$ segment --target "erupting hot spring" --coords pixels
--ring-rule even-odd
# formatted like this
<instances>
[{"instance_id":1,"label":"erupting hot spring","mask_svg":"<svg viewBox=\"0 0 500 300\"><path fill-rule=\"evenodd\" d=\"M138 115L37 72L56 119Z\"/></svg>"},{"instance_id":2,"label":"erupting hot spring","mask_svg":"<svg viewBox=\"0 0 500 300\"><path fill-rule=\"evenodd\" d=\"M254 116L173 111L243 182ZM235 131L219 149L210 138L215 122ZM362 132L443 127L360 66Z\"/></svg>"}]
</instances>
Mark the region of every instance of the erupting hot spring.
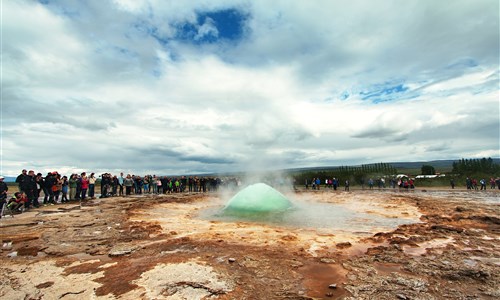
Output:
<instances>
[{"instance_id":1,"label":"erupting hot spring","mask_svg":"<svg viewBox=\"0 0 500 300\"><path fill-rule=\"evenodd\" d=\"M316 229L326 229L361 234L372 234L379 230L397 227L399 225L418 221L414 212L407 215L399 215L401 208L391 207L386 207L378 201L376 203L372 200L367 201L362 197L348 193L335 194L331 193L294 193L290 191L284 194L265 183L254 183L241 190L228 200L224 206L211 206L199 213L201 218L215 221L232 222L249 222L259 224L277 225L288 227Z\"/></svg>"},{"instance_id":2,"label":"erupting hot spring","mask_svg":"<svg viewBox=\"0 0 500 300\"><path fill-rule=\"evenodd\" d=\"M283 212L292 207L291 203L284 195L267 184L261 183L256 183L245 188L232 197L224 208L224 212L232 214L261 213Z\"/></svg>"}]
</instances>

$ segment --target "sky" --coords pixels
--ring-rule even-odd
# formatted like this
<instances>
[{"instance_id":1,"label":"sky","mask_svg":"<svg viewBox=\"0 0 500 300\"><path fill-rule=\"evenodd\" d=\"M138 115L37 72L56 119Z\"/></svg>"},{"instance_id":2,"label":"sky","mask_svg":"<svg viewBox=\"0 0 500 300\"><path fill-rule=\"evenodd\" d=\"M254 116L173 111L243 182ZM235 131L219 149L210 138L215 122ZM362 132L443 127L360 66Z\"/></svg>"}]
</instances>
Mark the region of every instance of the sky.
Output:
<instances>
[{"instance_id":1,"label":"sky","mask_svg":"<svg viewBox=\"0 0 500 300\"><path fill-rule=\"evenodd\" d=\"M57 171L66 174L80 171L168 175L362 164L386 162L492 157L500 157L499 0L463 0L445 1L423 0L347 0L307 1L225 0L176 1L160 0L39 0L1 0L1 175L16 176L24 168L40 172Z\"/></svg>"}]
</instances>

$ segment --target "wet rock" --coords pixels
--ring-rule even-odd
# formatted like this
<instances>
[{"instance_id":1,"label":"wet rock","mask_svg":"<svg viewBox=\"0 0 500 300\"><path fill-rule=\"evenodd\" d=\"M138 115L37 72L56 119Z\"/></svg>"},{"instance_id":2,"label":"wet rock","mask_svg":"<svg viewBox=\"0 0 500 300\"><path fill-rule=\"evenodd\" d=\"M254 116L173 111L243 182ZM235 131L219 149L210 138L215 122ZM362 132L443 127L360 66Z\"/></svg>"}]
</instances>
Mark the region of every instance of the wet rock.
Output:
<instances>
[{"instance_id":1,"label":"wet rock","mask_svg":"<svg viewBox=\"0 0 500 300\"><path fill-rule=\"evenodd\" d=\"M42 289L50 287L55 284L54 283L53 281L48 281L37 285L36 286L37 289Z\"/></svg>"},{"instance_id":2,"label":"wet rock","mask_svg":"<svg viewBox=\"0 0 500 300\"><path fill-rule=\"evenodd\" d=\"M131 254L135 249L135 247L123 246L119 246L115 247L109 251L108 256L113 257L121 256Z\"/></svg>"},{"instance_id":3,"label":"wet rock","mask_svg":"<svg viewBox=\"0 0 500 300\"><path fill-rule=\"evenodd\" d=\"M436 230L449 231L454 232L461 233L465 230L462 228L460 228L447 225L433 225L432 224L431 229Z\"/></svg>"},{"instance_id":4,"label":"wet rock","mask_svg":"<svg viewBox=\"0 0 500 300\"><path fill-rule=\"evenodd\" d=\"M298 238L296 236L292 235L284 235L286 236L282 236L281 239L281 240L288 241L296 241Z\"/></svg>"},{"instance_id":5,"label":"wet rock","mask_svg":"<svg viewBox=\"0 0 500 300\"><path fill-rule=\"evenodd\" d=\"M348 248L352 246L353 245L349 242L343 242L341 243L337 243L336 246L337 248L342 249Z\"/></svg>"},{"instance_id":6,"label":"wet rock","mask_svg":"<svg viewBox=\"0 0 500 300\"><path fill-rule=\"evenodd\" d=\"M327 258L322 258L321 257L320 262L327 264L333 264L337 262L333 259Z\"/></svg>"},{"instance_id":7,"label":"wet rock","mask_svg":"<svg viewBox=\"0 0 500 300\"><path fill-rule=\"evenodd\" d=\"M478 220L487 223L500 224L500 219L499 217L491 216L473 216L469 219Z\"/></svg>"}]
</instances>

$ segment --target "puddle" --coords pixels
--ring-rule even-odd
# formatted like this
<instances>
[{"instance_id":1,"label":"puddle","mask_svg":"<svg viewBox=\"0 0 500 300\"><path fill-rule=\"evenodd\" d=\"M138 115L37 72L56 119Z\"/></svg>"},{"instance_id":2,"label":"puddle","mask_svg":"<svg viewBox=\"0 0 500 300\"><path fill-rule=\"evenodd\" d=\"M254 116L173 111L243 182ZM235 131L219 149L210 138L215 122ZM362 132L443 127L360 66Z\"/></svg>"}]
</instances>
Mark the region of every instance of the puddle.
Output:
<instances>
[{"instance_id":1,"label":"puddle","mask_svg":"<svg viewBox=\"0 0 500 300\"><path fill-rule=\"evenodd\" d=\"M500 199L498 191L493 190L480 191L462 190L451 190L447 191L443 190L430 190L424 193L426 197L441 197L449 199L455 199L464 202L479 201L491 204L496 204L500 203Z\"/></svg>"},{"instance_id":2,"label":"puddle","mask_svg":"<svg viewBox=\"0 0 500 300\"><path fill-rule=\"evenodd\" d=\"M436 239L429 241L421 243L417 243L418 247L404 246L403 245L403 250L406 254L414 256L420 256L426 253L428 248L429 249L443 249L449 244L455 241L454 240L453 238L448 238L446 239Z\"/></svg>"},{"instance_id":3,"label":"puddle","mask_svg":"<svg viewBox=\"0 0 500 300\"><path fill-rule=\"evenodd\" d=\"M303 283L306 289L306 295L309 297L316 298L333 297L335 300L347 294L347 291L342 287L347 271L340 266L324 264L312 264L299 269L304 277ZM330 288L330 285L336 285L336 288Z\"/></svg>"},{"instance_id":4,"label":"puddle","mask_svg":"<svg viewBox=\"0 0 500 300\"><path fill-rule=\"evenodd\" d=\"M402 273L401 266L402 265L391 263L385 263L375 262L373 265L379 275L386 276L391 274L392 273Z\"/></svg>"}]
</instances>

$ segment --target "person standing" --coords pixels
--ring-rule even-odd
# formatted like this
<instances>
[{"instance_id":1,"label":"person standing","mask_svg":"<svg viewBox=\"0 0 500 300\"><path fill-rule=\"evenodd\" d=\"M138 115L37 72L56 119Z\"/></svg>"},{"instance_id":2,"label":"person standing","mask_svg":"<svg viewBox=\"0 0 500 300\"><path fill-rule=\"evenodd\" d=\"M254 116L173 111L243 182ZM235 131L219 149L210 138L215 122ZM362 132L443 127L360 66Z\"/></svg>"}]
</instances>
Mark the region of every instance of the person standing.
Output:
<instances>
[{"instance_id":1,"label":"person standing","mask_svg":"<svg viewBox=\"0 0 500 300\"><path fill-rule=\"evenodd\" d=\"M30 170L28 173L26 188L25 194L28 200L26 204L26 209L29 209L32 204L35 207L39 207L39 204L37 199L35 203L35 195L37 191L36 177L34 171Z\"/></svg>"},{"instance_id":2,"label":"person standing","mask_svg":"<svg viewBox=\"0 0 500 300\"><path fill-rule=\"evenodd\" d=\"M2 204L6 201L7 197L8 187L6 183L4 181L4 177L2 176L0 176L0 200ZM2 207L2 205L0 205L0 210Z\"/></svg>"},{"instance_id":3,"label":"person standing","mask_svg":"<svg viewBox=\"0 0 500 300\"><path fill-rule=\"evenodd\" d=\"M123 196L123 191L124 179L123 174L124 176L123 172L121 172L119 177L118 178L119 192L119 196Z\"/></svg>"},{"instance_id":4,"label":"person standing","mask_svg":"<svg viewBox=\"0 0 500 300\"><path fill-rule=\"evenodd\" d=\"M116 175L114 175L111 180L112 192L112 196L116 196L117 194L117 190L119 185L119 181Z\"/></svg>"},{"instance_id":5,"label":"person standing","mask_svg":"<svg viewBox=\"0 0 500 300\"><path fill-rule=\"evenodd\" d=\"M89 194L88 194L91 199L95 199L95 186L96 180L95 173L91 173L89 179L88 177L89 184L89 188L88 190Z\"/></svg>"},{"instance_id":6,"label":"person standing","mask_svg":"<svg viewBox=\"0 0 500 300\"><path fill-rule=\"evenodd\" d=\"M349 191L350 184L349 180L345 180L345 191Z\"/></svg>"},{"instance_id":7,"label":"person standing","mask_svg":"<svg viewBox=\"0 0 500 300\"><path fill-rule=\"evenodd\" d=\"M17 176L15 182L18 183L19 189L19 191L24 192L27 186L26 187L28 179L27 170L25 169L23 169L21 174Z\"/></svg>"},{"instance_id":8,"label":"person standing","mask_svg":"<svg viewBox=\"0 0 500 300\"><path fill-rule=\"evenodd\" d=\"M134 180L132 178L130 174L128 174L124 180L123 184L125 187L126 196L129 196L131 194L132 188L134 184Z\"/></svg>"},{"instance_id":9,"label":"person standing","mask_svg":"<svg viewBox=\"0 0 500 300\"><path fill-rule=\"evenodd\" d=\"M75 200L76 195L77 191L77 176L76 174L72 174L69 179L68 186L69 184L69 200L71 201Z\"/></svg>"},{"instance_id":10,"label":"person standing","mask_svg":"<svg viewBox=\"0 0 500 300\"><path fill-rule=\"evenodd\" d=\"M53 187L55 186L56 182L55 172L51 173L48 173L46 177L45 178L45 185L46 191L47 193L45 198L44 199L44 205L51 204L49 205L54 205L54 194ZM47 200L47 196L48 194L48 198Z\"/></svg>"},{"instance_id":11,"label":"person standing","mask_svg":"<svg viewBox=\"0 0 500 300\"><path fill-rule=\"evenodd\" d=\"M37 173L35 179L36 188L34 196L34 199L33 203L39 207L40 205L39 201L38 200L44 187L44 181L43 177L41 173Z\"/></svg>"},{"instance_id":12,"label":"person standing","mask_svg":"<svg viewBox=\"0 0 500 300\"><path fill-rule=\"evenodd\" d=\"M68 180L67 176L63 176L61 180L62 182L62 186L61 190L62 194L61 203L64 203L69 202L68 197Z\"/></svg>"},{"instance_id":13,"label":"person standing","mask_svg":"<svg viewBox=\"0 0 500 300\"><path fill-rule=\"evenodd\" d=\"M486 181L483 177L480 181L480 185L481 185L480 189L482 190L486 190Z\"/></svg>"},{"instance_id":14,"label":"person standing","mask_svg":"<svg viewBox=\"0 0 500 300\"><path fill-rule=\"evenodd\" d=\"M59 195L60 195L62 191L63 179L62 179L60 174L56 174L55 179L56 177L55 185L53 186L54 196L54 202L57 203L59 202Z\"/></svg>"},{"instance_id":15,"label":"person standing","mask_svg":"<svg viewBox=\"0 0 500 300\"><path fill-rule=\"evenodd\" d=\"M86 200L86 195L89 185L89 181L88 177L87 177L85 172L81 173L81 200Z\"/></svg>"}]
</instances>

